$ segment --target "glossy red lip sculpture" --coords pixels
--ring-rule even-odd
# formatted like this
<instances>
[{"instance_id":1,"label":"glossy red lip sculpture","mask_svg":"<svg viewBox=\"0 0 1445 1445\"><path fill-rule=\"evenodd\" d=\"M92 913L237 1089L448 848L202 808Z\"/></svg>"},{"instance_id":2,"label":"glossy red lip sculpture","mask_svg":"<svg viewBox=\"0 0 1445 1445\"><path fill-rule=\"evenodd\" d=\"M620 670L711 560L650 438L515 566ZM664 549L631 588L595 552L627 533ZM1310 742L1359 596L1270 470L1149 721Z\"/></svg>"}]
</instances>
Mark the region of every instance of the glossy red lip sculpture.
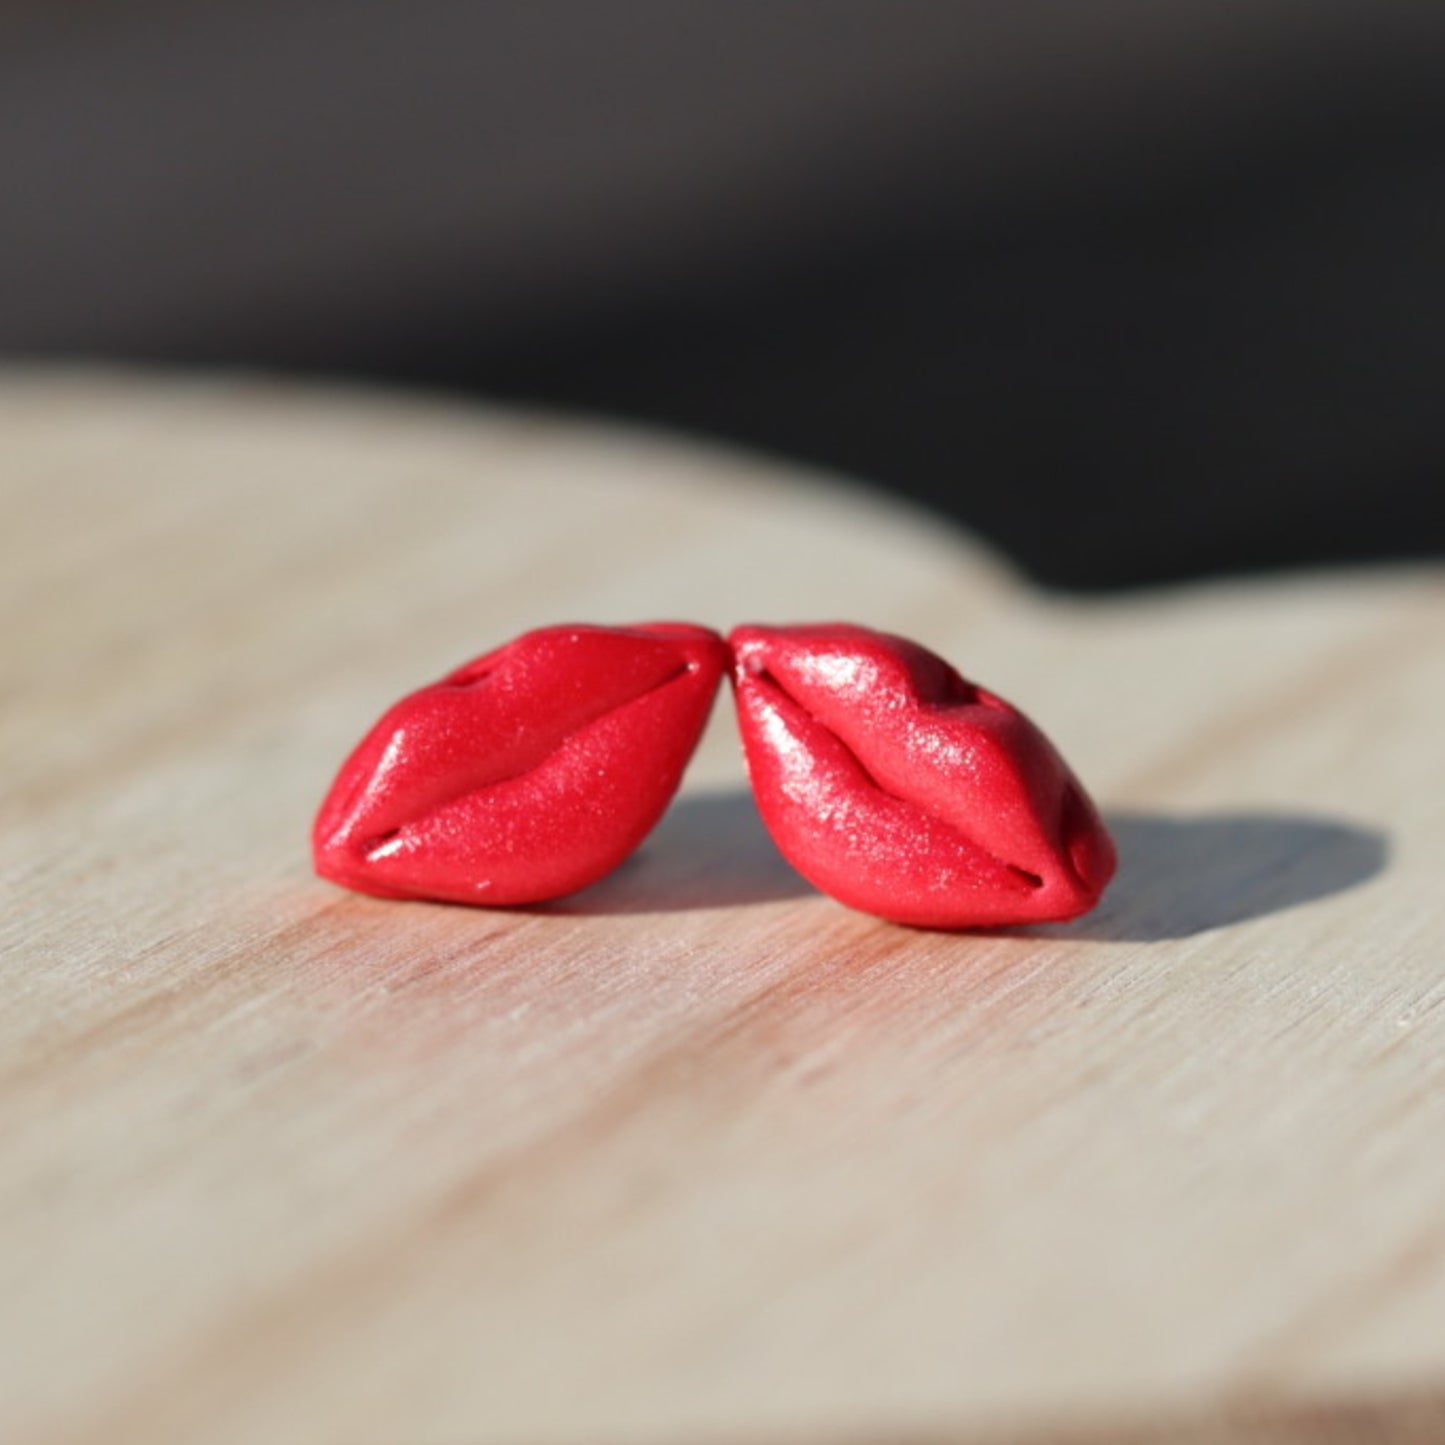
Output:
<instances>
[{"instance_id":1,"label":"glossy red lip sculpture","mask_svg":"<svg viewBox=\"0 0 1445 1445\"><path fill-rule=\"evenodd\" d=\"M1045 736L1014 707L967 681L938 656L907 640L848 624L740 628L730 634L740 725L753 785L763 817L784 855L815 885L847 905L897 922L936 928L962 928L1067 919L1094 906L1115 868L1115 848L1091 801Z\"/></svg>"},{"instance_id":2,"label":"glossy red lip sculpture","mask_svg":"<svg viewBox=\"0 0 1445 1445\"><path fill-rule=\"evenodd\" d=\"M488 905L522 904L559 897L599 880L632 853L666 810L697 742L728 659L721 636L691 625L662 623L623 628L571 625L534 630L401 700L382 717L343 765L315 821L313 844L317 873L348 888L380 896L424 898Z\"/></svg>"}]
</instances>

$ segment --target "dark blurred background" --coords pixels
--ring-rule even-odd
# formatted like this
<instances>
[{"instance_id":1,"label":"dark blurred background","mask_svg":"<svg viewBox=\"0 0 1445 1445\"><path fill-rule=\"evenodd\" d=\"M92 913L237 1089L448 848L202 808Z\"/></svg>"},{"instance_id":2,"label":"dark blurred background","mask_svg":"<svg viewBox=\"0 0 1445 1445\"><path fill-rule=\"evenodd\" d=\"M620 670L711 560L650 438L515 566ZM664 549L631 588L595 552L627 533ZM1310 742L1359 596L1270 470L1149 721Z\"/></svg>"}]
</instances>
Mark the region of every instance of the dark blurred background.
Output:
<instances>
[{"instance_id":1,"label":"dark blurred background","mask_svg":"<svg viewBox=\"0 0 1445 1445\"><path fill-rule=\"evenodd\" d=\"M12 0L0 5L0 353L292 368L523 398L706 432L843 470L956 515L1048 584L1091 589L1290 564L1441 553L1445 433L1445 4L1440 0L991 0L470 0Z\"/></svg>"}]
</instances>

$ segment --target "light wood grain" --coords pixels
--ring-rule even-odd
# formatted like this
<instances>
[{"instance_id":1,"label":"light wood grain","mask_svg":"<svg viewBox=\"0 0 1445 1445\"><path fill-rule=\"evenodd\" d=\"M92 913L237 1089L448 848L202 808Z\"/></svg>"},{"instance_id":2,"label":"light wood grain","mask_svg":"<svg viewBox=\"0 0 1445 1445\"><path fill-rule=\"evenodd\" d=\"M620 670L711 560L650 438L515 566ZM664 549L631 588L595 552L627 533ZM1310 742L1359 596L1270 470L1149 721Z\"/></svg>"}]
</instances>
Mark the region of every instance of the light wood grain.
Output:
<instances>
[{"instance_id":1,"label":"light wood grain","mask_svg":"<svg viewBox=\"0 0 1445 1445\"><path fill-rule=\"evenodd\" d=\"M479 407L253 381L14 373L0 387L4 647L1 675L0 1440L23 1442L378 1442L1344 1441L1445 1439L1445 748L1445 584L1428 568L1224 584L1088 604L1037 597L964 536L849 486L716 449ZM816 896L783 866L750 809L729 710L720 708L677 807L640 857L593 891L542 910L494 913L351 897L309 875L308 819L342 753L393 697L528 626L675 616L714 622L847 617L917 635L1041 720L1112 814L1124 870L1098 915L1074 925L969 937L904 931Z\"/></svg>"}]
</instances>

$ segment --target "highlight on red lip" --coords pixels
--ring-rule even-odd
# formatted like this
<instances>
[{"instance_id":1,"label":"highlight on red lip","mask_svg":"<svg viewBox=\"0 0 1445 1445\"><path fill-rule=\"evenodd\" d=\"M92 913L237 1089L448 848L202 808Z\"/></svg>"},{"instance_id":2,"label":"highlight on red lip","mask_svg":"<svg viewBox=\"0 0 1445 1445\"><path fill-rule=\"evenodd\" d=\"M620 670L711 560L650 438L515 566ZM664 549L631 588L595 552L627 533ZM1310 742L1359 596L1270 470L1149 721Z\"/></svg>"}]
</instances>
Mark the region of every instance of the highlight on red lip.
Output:
<instances>
[{"instance_id":1,"label":"highlight on red lip","mask_svg":"<svg viewBox=\"0 0 1445 1445\"><path fill-rule=\"evenodd\" d=\"M676 791L709 713L729 655L721 636L708 629L676 622L626 626L561 625L532 631L400 700L373 726L339 771L315 821L312 847L317 873L343 886L377 896L425 898L484 905L524 904L555 898L597 882L631 854L656 824Z\"/></svg>"},{"instance_id":2,"label":"highlight on red lip","mask_svg":"<svg viewBox=\"0 0 1445 1445\"><path fill-rule=\"evenodd\" d=\"M1088 795L1042 732L1011 704L965 679L943 659L907 639L844 623L783 627L740 626L729 635L741 734L759 808L782 853L817 887L847 905L894 921L936 928L978 927L1068 919L1094 907L1117 866L1113 842Z\"/></svg>"}]
</instances>

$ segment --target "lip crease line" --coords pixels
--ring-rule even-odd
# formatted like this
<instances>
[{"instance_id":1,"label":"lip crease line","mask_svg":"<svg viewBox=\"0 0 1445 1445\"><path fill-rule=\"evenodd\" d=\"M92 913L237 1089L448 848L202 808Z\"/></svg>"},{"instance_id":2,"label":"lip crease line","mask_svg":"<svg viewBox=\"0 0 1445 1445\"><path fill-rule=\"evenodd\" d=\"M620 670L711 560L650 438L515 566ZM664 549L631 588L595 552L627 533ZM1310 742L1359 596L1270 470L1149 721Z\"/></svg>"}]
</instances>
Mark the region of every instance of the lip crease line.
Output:
<instances>
[{"instance_id":1,"label":"lip crease line","mask_svg":"<svg viewBox=\"0 0 1445 1445\"><path fill-rule=\"evenodd\" d=\"M539 770L559 754L575 739L615 714L659 692L698 670L694 662L685 660L666 676L628 699L609 708L589 719L580 727L568 733L558 742L526 767L500 777L489 779L478 787L457 792L420 814L365 841L358 849L365 862L382 861L397 850L392 846L404 834L471 795L515 781Z\"/></svg>"}]
</instances>

